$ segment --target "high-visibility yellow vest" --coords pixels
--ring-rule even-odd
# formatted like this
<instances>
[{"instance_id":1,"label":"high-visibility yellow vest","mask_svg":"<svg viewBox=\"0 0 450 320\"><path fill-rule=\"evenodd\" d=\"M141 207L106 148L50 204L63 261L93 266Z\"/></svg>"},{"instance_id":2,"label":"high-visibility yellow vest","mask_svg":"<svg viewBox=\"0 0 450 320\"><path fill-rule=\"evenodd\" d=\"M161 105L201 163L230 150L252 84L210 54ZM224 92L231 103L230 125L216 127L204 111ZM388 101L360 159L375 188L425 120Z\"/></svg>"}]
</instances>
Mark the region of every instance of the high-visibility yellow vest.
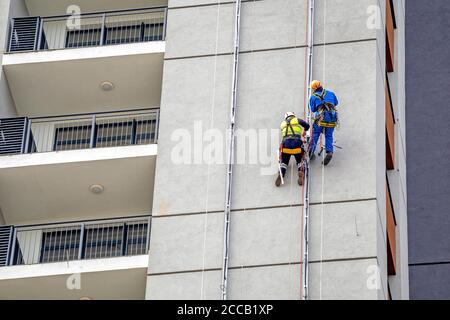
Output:
<instances>
[{"instance_id":1,"label":"high-visibility yellow vest","mask_svg":"<svg viewBox=\"0 0 450 320\"><path fill-rule=\"evenodd\" d=\"M300 138L303 134L303 127L299 124L299 120L295 117L291 117L288 121L283 121L281 124L281 128L282 136L283 138L291 136L300 136Z\"/></svg>"}]
</instances>

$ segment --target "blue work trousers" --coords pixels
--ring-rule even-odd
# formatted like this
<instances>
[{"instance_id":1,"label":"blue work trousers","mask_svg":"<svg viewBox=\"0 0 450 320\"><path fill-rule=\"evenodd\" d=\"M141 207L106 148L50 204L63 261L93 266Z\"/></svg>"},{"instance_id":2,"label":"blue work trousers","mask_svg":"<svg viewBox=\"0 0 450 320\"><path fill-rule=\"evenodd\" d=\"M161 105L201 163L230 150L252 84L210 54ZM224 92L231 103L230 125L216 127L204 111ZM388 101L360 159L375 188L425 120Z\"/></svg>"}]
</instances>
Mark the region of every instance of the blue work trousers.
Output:
<instances>
[{"instance_id":1,"label":"blue work trousers","mask_svg":"<svg viewBox=\"0 0 450 320\"><path fill-rule=\"evenodd\" d=\"M319 126L315 123L313 129L312 143L310 148L310 152L311 156L314 153L321 134L324 133L325 137L325 147L326 153L333 153L334 151L333 145L334 143L334 132L335 128L328 128Z\"/></svg>"}]
</instances>

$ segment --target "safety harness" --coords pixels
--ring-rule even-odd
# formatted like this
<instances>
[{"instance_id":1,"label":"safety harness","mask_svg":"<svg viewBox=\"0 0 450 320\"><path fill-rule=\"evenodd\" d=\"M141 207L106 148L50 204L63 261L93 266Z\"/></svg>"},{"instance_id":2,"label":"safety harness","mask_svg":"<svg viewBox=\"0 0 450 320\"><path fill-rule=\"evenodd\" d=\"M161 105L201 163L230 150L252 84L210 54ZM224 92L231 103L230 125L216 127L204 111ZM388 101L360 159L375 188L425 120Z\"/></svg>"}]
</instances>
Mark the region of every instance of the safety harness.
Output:
<instances>
[{"instance_id":1,"label":"safety harness","mask_svg":"<svg viewBox=\"0 0 450 320\"><path fill-rule=\"evenodd\" d=\"M287 127L286 136L285 138L301 139L301 135L296 134L292 126L291 121L296 117L291 117L287 119L286 118ZM289 134L289 128L290 130L292 134Z\"/></svg>"},{"instance_id":2,"label":"safety harness","mask_svg":"<svg viewBox=\"0 0 450 320\"><path fill-rule=\"evenodd\" d=\"M319 106L318 113L319 111L319 116L316 120L316 124L321 127L331 128L335 128L338 124L338 114L335 105L331 103L325 101L326 90L324 88L321 95L318 94L314 92L313 95L314 96L321 100L321 105ZM329 119L333 119L335 121L329 121Z\"/></svg>"},{"instance_id":3,"label":"safety harness","mask_svg":"<svg viewBox=\"0 0 450 320\"><path fill-rule=\"evenodd\" d=\"M287 119L286 120L287 126L286 131L286 135L283 139L283 143L285 139L293 139L303 141L301 135L296 134L292 126L291 121L291 120L296 117L291 117ZM284 148L283 146L282 151L284 153L293 155L300 154L304 151L303 147L294 149ZM291 134L289 134L289 129L291 132Z\"/></svg>"}]
</instances>

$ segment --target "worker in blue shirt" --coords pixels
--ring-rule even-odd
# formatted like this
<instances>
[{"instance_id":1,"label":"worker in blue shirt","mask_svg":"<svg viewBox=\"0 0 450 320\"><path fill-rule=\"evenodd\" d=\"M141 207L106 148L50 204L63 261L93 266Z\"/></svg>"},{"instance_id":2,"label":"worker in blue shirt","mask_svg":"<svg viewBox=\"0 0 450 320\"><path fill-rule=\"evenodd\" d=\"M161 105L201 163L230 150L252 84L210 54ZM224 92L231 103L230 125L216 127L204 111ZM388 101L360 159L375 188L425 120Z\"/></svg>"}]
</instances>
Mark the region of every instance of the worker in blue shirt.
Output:
<instances>
[{"instance_id":1,"label":"worker in blue shirt","mask_svg":"<svg viewBox=\"0 0 450 320\"><path fill-rule=\"evenodd\" d=\"M314 159L315 155L315 150L321 134L325 134L325 144L326 156L323 163L325 166L329 164L333 157L334 147L333 149L334 139L334 131L338 121L338 117L336 109L339 103L335 94L331 91L325 90L320 82L314 79L311 84L312 93L309 104L311 112L314 113L314 118L315 118L312 136L312 142L310 146L310 160Z\"/></svg>"}]
</instances>

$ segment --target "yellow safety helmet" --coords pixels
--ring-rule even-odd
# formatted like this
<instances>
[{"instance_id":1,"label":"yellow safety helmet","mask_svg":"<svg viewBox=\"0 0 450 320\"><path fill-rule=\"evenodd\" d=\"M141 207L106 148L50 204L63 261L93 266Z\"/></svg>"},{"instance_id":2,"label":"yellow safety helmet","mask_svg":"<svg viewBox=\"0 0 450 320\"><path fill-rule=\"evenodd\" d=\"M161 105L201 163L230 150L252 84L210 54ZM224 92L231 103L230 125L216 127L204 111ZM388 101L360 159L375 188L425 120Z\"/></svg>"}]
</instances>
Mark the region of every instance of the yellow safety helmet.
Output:
<instances>
[{"instance_id":1,"label":"yellow safety helmet","mask_svg":"<svg viewBox=\"0 0 450 320\"><path fill-rule=\"evenodd\" d=\"M323 87L322 86L321 82L317 80L314 80L312 81L310 86L313 91L316 91L319 87Z\"/></svg>"}]
</instances>

